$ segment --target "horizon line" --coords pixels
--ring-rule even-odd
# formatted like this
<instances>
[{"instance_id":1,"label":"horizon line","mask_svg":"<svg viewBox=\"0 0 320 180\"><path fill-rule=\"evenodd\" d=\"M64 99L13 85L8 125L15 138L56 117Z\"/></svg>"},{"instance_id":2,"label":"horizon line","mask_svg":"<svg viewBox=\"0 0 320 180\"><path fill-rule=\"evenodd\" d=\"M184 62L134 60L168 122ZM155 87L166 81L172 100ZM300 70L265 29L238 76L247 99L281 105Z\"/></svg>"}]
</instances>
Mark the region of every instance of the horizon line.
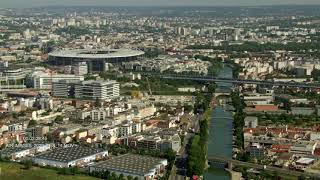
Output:
<instances>
[{"instance_id":1,"label":"horizon line","mask_svg":"<svg viewBox=\"0 0 320 180\"><path fill-rule=\"evenodd\" d=\"M168 5L88 5L84 4L74 5L46 5L30 7L21 7L23 8L15 7L6 7L0 8L1 9L26 9L41 8L60 7L64 7L68 8L73 7L93 7L97 8L97 7L101 8L108 7L125 7L129 8L134 7L134 8L139 7L201 7L205 8L224 7L256 7L254 8L261 7L276 7L287 6L306 7L311 6L309 7L316 6L320 6L320 2L319 4L300 4L290 3L288 4L271 4L251 5L180 5L176 4Z\"/></svg>"}]
</instances>

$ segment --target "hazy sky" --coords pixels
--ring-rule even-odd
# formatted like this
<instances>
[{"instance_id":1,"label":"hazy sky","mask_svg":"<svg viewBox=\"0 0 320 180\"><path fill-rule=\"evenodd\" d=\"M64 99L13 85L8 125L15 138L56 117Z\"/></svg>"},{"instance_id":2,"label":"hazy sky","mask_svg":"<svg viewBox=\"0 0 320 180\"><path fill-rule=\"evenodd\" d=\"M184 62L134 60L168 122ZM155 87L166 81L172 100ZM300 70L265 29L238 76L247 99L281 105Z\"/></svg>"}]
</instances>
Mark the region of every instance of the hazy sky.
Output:
<instances>
[{"instance_id":1,"label":"hazy sky","mask_svg":"<svg viewBox=\"0 0 320 180\"><path fill-rule=\"evenodd\" d=\"M259 5L270 5L293 4L320 4L320 0L0 0L0 8L5 7L14 7L19 8L39 6L58 5L93 5L116 6L157 6L159 5L164 6L168 5L169 6L191 6L195 5L202 6L200 5L208 6L206 5L215 6L219 6L228 5L226 6L235 5L250 5L254 6Z\"/></svg>"}]
</instances>

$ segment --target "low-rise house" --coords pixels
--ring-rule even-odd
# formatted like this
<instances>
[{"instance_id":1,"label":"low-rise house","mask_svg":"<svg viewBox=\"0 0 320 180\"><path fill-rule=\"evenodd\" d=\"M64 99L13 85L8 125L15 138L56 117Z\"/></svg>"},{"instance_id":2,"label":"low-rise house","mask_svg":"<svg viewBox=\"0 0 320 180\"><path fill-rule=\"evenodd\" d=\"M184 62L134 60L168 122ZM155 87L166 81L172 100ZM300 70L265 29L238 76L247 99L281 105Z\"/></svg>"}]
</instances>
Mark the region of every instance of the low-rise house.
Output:
<instances>
[{"instance_id":1,"label":"low-rise house","mask_svg":"<svg viewBox=\"0 0 320 180\"><path fill-rule=\"evenodd\" d=\"M0 124L0 134L2 134L4 132L9 130L8 126L4 124Z\"/></svg>"},{"instance_id":2,"label":"low-rise house","mask_svg":"<svg viewBox=\"0 0 320 180\"><path fill-rule=\"evenodd\" d=\"M258 118L253 116L247 116L247 118L246 116L244 120L245 124L245 127L250 128L256 128L258 125Z\"/></svg>"}]
</instances>

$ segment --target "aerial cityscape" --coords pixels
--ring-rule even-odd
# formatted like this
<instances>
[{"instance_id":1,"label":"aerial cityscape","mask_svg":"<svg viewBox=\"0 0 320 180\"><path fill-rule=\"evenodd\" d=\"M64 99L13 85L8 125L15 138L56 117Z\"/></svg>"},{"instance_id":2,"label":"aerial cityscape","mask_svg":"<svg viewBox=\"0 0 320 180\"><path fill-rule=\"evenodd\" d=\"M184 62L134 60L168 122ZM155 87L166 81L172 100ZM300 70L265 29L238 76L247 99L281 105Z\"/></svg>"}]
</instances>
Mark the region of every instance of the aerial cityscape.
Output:
<instances>
[{"instance_id":1,"label":"aerial cityscape","mask_svg":"<svg viewBox=\"0 0 320 180\"><path fill-rule=\"evenodd\" d=\"M260 180L289 180L320 179L320 2L287 0L282 2L245 0L220 2L215 0L205 0L199 3L190 0L154 1L134 0L129 2L69 0L61 1L6 0L0 2L0 180L94 180L98 179L117 180Z\"/></svg>"}]
</instances>

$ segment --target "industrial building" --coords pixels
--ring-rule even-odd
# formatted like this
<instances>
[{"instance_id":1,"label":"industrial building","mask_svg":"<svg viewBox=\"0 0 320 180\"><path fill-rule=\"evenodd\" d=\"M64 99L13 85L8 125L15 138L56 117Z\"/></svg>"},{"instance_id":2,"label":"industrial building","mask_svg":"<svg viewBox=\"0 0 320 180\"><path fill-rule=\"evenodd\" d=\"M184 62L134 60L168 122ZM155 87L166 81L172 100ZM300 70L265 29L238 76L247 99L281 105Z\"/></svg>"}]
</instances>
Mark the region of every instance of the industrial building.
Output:
<instances>
[{"instance_id":1,"label":"industrial building","mask_svg":"<svg viewBox=\"0 0 320 180\"><path fill-rule=\"evenodd\" d=\"M154 179L159 175L163 173L168 163L166 159L162 159L148 156L137 155L131 154L125 154L125 155L113 157L112 159L101 162L96 164L89 167L90 172L98 171L99 172L104 171L108 171L112 173L115 173L119 175L122 174L125 176L129 176L136 177L140 180L150 179Z\"/></svg>"},{"instance_id":2,"label":"industrial building","mask_svg":"<svg viewBox=\"0 0 320 180\"><path fill-rule=\"evenodd\" d=\"M78 166L80 167L85 165L92 161L99 160L109 155L107 150L93 148L85 146L72 145L71 147L62 148L58 149L55 149L49 152L44 153L34 157L33 159L34 163L35 163L42 166L50 166L62 168L65 167L69 167Z\"/></svg>"},{"instance_id":3,"label":"industrial building","mask_svg":"<svg viewBox=\"0 0 320 180\"><path fill-rule=\"evenodd\" d=\"M32 156L38 153L44 152L50 149L52 145L44 143L40 143L38 144L18 144L11 147L7 147L0 151L0 157L3 158L8 158L15 161L21 158L23 158L27 156Z\"/></svg>"}]
</instances>

